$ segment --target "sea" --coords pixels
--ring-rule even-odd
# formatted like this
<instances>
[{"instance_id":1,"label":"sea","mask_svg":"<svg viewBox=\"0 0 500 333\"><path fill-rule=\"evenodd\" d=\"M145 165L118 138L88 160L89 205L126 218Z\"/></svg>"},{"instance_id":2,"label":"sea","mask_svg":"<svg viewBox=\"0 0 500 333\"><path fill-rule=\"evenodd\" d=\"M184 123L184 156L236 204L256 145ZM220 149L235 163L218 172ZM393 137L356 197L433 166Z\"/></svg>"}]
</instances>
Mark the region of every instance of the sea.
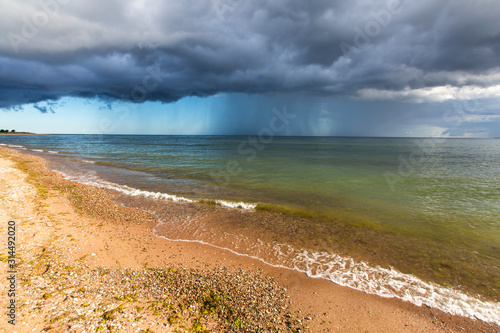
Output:
<instances>
[{"instance_id":1,"label":"sea","mask_svg":"<svg viewBox=\"0 0 500 333\"><path fill-rule=\"evenodd\" d=\"M447 312L500 324L500 139L314 137L192 136L113 135L0 135L0 145L42 156L49 160L48 166L73 181L105 188L116 194L115 200L123 205L148 210L159 219L153 234L166 239L204 243L261 260L272 266L294 269L313 277L326 279L338 284L385 297L396 297L418 305L425 305Z\"/></svg>"}]
</instances>

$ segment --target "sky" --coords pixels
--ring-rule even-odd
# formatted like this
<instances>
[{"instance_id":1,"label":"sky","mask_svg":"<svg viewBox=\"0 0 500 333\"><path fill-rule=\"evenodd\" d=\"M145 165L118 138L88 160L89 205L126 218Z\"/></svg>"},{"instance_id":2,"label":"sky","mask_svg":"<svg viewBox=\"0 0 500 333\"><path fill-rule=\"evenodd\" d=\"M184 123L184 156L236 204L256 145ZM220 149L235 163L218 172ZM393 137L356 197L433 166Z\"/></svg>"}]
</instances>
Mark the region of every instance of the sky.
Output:
<instances>
[{"instance_id":1,"label":"sky","mask_svg":"<svg viewBox=\"0 0 500 333\"><path fill-rule=\"evenodd\" d=\"M386 1L282 0L195 0L173 1L147 0L86 0L0 0L0 128L42 133L254 135L268 128L277 115L288 115L286 126L279 131L279 135L500 137L500 2L496 0L390 0Z\"/></svg>"}]
</instances>

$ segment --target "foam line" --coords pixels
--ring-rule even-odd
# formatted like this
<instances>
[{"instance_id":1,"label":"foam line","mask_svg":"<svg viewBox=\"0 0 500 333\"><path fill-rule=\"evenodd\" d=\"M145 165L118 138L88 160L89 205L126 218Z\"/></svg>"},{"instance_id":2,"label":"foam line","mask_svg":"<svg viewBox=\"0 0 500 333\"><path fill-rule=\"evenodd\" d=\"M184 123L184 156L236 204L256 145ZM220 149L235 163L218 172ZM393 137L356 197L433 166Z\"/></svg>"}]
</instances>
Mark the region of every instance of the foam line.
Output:
<instances>
[{"instance_id":1,"label":"foam line","mask_svg":"<svg viewBox=\"0 0 500 333\"><path fill-rule=\"evenodd\" d=\"M246 253L233 249L219 246L202 240L205 229L191 230L191 235L196 235L198 239L189 240L180 238L170 238L165 235L159 235L156 229L164 223L160 221L153 231L154 236L173 241L194 242L212 246L239 255L255 259L274 267L292 269L306 274L311 277L327 279L337 284L384 297L395 297L412 303L419 306L426 305L451 314L474 318L500 325L500 303L482 301L477 297L470 296L457 289L442 286L421 280L414 275L402 273L393 268L384 268L333 253L318 252L296 249L286 244L268 243L260 243L250 247L257 253ZM198 202L196 200L160 192L152 192L110 182L101 179L95 174L88 173L84 175L72 176L58 171L70 180L93 186L114 190L132 196L188 202ZM254 204L221 200L215 202L223 207L250 209L256 208ZM273 260L266 260L262 257L269 257Z\"/></svg>"},{"instance_id":2,"label":"foam line","mask_svg":"<svg viewBox=\"0 0 500 333\"><path fill-rule=\"evenodd\" d=\"M63 175L66 179L78 182L84 184L114 190L132 196L141 196L147 198L170 200L177 202L199 202L199 200L184 197L166 193L142 190L125 185L118 184L100 179L94 174L89 174L76 176L72 176L63 172L55 170ZM243 209L250 210L254 209L257 205L252 203L237 202L233 202L225 200L216 200L216 203L221 206L236 209ZM95 162L83 160L82 162L90 164L94 164Z\"/></svg>"},{"instance_id":3,"label":"foam line","mask_svg":"<svg viewBox=\"0 0 500 333\"><path fill-rule=\"evenodd\" d=\"M210 246L242 256L258 260L273 267L296 270L314 278L322 278L333 282L339 285L388 298L395 297L419 306L425 305L452 314L480 320L500 325L500 303L482 301L476 297L470 296L454 288L444 287L431 282L426 282L413 275L402 273L393 268L383 268L379 266L375 266L363 261L357 261L352 258L338 255L333 253L318 252L296 249L287 244L271 243L266 244L259 240L256 253L243 253L234 249L220 246L201 240L191 239L171 238L158 233L157 228L166 223L161 220L153 230L154 236L171 241L194 242ZM190 234L198 234L198 232L189 229ZM266 260L261 257L271 257L271 260Z\"/></svg>"},{"instance_id":4,"label":"foam line","mask_svg":"<svg viewBox=\"0 0 500 333\"><path fill-rule=\"evenodd\" d=\"M216 200L216 203L222 206L232 208L240 208L249 210L253 209L258 205L256 204L240 202L234 202L223 200Z\"/></svg>"}]
</instances>

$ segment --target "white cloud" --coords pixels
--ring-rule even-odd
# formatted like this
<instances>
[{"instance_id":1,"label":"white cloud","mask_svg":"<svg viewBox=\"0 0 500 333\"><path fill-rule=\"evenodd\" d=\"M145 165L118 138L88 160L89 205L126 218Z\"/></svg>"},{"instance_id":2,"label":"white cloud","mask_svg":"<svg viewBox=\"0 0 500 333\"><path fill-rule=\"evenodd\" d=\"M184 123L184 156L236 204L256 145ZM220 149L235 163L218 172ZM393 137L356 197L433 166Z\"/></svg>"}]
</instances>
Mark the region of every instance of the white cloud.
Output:
<instances>
[{"instance_id":1,"label":"white cloud","mask_svg":"<svg viewBox=\"0 0 500 333\"><path fill-rule=\"evenodd\" d=\"M499 120L500 120L500 115L466 115L461 118L462 123L463 122L474 123L478 123L495 122Z\"/></svg>"},{"instance_id":2,"label":"white cloud","mask_svg":"<svg viewBox=\"0 0 500 333\"><path fill-rule=\"evenodd\" d=\"M475 86L453 87L455 86L445 85L447 86L430 87L426 88L412 89L408 88L398 91L370 88L362 89L357 92L357 97L361 99L372 100L391 100L408 101L417 103L430 102L441 102L457 100L469 100L487 98L500 98L500 85L496 85L488 87Z\"/></svg>"}]
</instances>

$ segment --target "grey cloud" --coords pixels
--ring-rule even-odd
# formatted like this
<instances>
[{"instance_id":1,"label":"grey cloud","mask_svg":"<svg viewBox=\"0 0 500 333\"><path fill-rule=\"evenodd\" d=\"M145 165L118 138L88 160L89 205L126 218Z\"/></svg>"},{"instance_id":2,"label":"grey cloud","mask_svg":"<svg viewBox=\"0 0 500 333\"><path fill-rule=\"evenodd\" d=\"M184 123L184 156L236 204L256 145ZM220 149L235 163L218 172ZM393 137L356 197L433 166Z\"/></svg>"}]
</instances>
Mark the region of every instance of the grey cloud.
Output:
<instances>
[{"instance_id":1,"label":"grey cloud","mask_svg":"<svg viewBox=\"0 0 500 333\"><path fill-rule=\"evenodd\" d=\"M57 104L56 102L51 102L45 101L45 103L37 103L33 105L33 107L43 113L47 113L49 112L54 113L54 107L58 105Z\"/></svg>"},{"instance_id":2,"label":"grey cloud","mask_svg":"<svg viewBox=\"0 0 500 333\"><path fill-rule=\"evenodd\" d=\"M145 1L90 1L50 0L16 2L0 0L0 108L24 104L58 100L62 96L93 97L141 102L148 101L172 102L186 96L205 96L225 92L260 93L305 93L329 96L359 96L358 92L367 89L398 91L446 86L476 85L486 87L500 83L495 79L500 71L500 3L494 0L414 1L410 0L370 1L283 0L271 1L227 0L167 2L158 0ZM351 45L355 50L347 54L341 45Z\"/></svg>"}]
</instances>

